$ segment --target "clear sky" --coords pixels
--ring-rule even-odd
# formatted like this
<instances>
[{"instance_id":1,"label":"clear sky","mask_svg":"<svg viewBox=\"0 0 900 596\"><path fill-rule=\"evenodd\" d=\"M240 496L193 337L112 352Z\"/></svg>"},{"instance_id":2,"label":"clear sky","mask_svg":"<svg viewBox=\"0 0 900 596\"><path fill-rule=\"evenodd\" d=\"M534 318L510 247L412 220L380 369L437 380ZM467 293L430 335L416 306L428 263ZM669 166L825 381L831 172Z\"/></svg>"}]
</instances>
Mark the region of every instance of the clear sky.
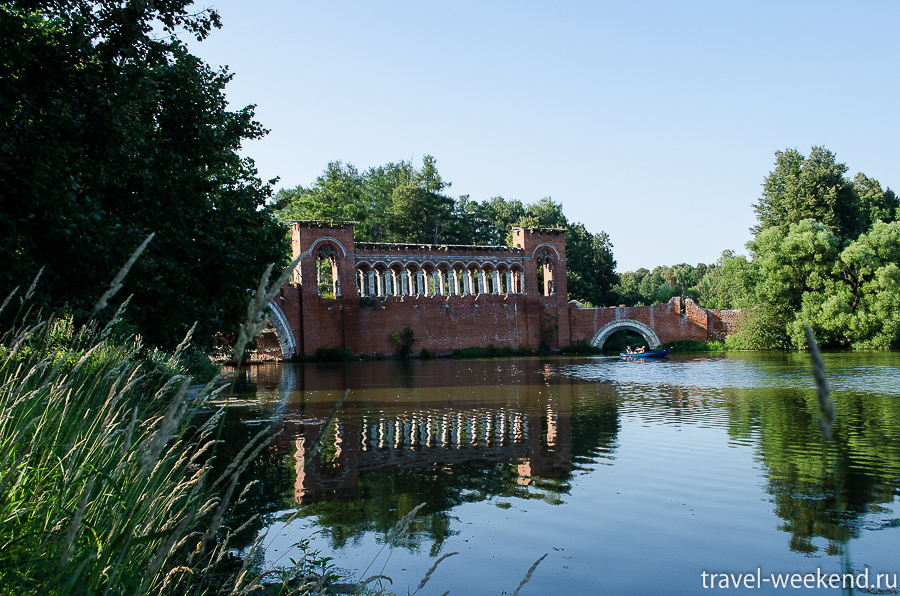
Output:
<instances>
[{"instance_id":1,"label":"clear sky","mask_svg":"<svg viewBox=\"0 0 900 596\"><path fill-rule=\"evenodd\" d=\"M264 178L281 177L277 188L311 184L331 160L342 160L361 169L406 159L419 164L424 153L433 155L452 195L484 200L498 195L531 203L548 196L563 204L568 219L610 234L619 271L681 263L714 262L725 248L744 254L763 178L773 167L775 150L795 147L806 155L811 145L826 145L854 172L861 171L896 189L900 184L898 130L900 2L804 0L595 2L390 1L319 1L219 0L204 5L218 9L224 27L190 49L214 66L227 65L236 76L226 89L232 107L257 104L257 117L272 133L244 147Z\"/></svg>"}]
</instances>

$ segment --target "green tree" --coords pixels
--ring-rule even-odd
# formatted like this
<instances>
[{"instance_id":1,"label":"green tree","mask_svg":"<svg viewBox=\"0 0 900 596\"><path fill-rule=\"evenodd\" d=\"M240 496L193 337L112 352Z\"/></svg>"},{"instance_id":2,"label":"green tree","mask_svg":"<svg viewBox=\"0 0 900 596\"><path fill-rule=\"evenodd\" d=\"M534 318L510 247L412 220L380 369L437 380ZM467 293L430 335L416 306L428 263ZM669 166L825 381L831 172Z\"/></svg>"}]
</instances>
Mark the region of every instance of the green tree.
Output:
<instances>
[{"instance_id":1,"label":"green tree","mask_svg":"<svg viewBox=\"0 0 900 596\"><path fill-rule=\"evenodd\" d=\"M350 164L345 165L339 161L329 162L325 170L308 189L298 185L293 189L280 189L274 198L279 219L286 222L299 219L356 221L366 216L362 203L364 180L355 167Z\"/></svg>"},{"instance_id":2,"label":"green tree","mask_svg":"<svg viewBox=\"0 0 900 596\"><path fill-rule=\"evenodd\" d=\"M865 230L870 229L878 220L889 224L897 219L897 213L900 203L896 194L889 188L883 190L878 180L866 176L860 172L853 178L853 186L859 198L860 206L865 222Z\"/></svg>"},{"instance_id":3,"label":"green tree","mask_svg":"<svg viewBox=\"0 0 900 596\"><path fill-rule=\"evenodd\" d=\"M707 268L703 276L696 286L698 302L705 307L716 309L730 309L747 310L756 305L755 287L756 279L756 267L743 255L735 256L732 251L723 251L717 263Z\"/></svg>"},{"instance_id":4,"label":"green tree","mask_svg":"<svg viewBox=\"0 0 900 596\"><path fill-rule=\"evenodd\" d=\"M900 336L900 222L886 223L877 220L869 233L862 235L842 251L834 267L834 278L820 294L810 294L803 303L802 317L833 338L835 343L857 347L873 347L886 348L896 346Z\"/></svg>"},{"instance_id":5,"label":"green tree","mask_svg":"<svg viewBox=\"0 0 900 596\"><path fill-rule=\"evenodd\" d=\"M834 153L821 146L813 146L807 158L795 149L776 151L775 169L768 174L764 181L762 195L754 207L760 224L750 229L757 237L767 229L776 227L786 234L789 226L807 219L813 219L827 226L842 239L855 239L865 228L865 220L854 185L844 175L848 169L845 164L837 162Z\"/></svg>"},{"instance_id":6,"label":"green tree","mask_svg":"<svg viewBox=\"0 0 900 596\"><path fill-rule=\"evenodd\" d=\"M569 297L581 301L587 306L604 306L617 298L612 290L616 280L615 272L616 262L613 256L611 240L605 232L590 233L581 222L568 226L566 237L567 273L567 282Z\"/></svg>"},{"instance_id":7,"label":"green tree","mask_svg":"<svg viewBox=\"0 0 900 596\"><path fill-rule=\"evenodd\" d=\"M253 107L229 111L223 90L232 75L212 69L190 53L173 32L181 30L202 40L221 23L213 10L190 13L188 0L134 3L122 0L54 1L7 1L0 9L0 162L0 260L0 292L4 296L45 267L35 297L48 306L69 309L81 321L127 257L148 233L155 232L155 239L125 281L124 295L134 294L127 314L149 342L165 346L176 344L193 323L198 322L196 341L209 344L216 333L230 333L244 312L247 294L267 263L281 258L283 232L264 207L271 191L258 177L252 161L239 155L242 142L267 133L253 118Z\"/></svg>"},{"instance_id":8,"label":"green tree","mask_svg":"<svg viewBox=\"0 0 900 596\"><path fill-rule=\"evenodd\" d=\"M393 190L391 207L387 214L389 218L388 228L393 241L422 243L427 244L440 244L445 237L444 233L452 212L454 201L450 198L413 183L398 186Z\"/></svg>"},{"instance_id":9,"label":"green tree","mask_svg":"<svg viewBox=\"0 0 900 596\"><path fill-rule=\"evenodd\" d=\"M790 226L787 235L775 227L766 230L748 244L758 268L758 280L755 287L757 296L763 308L753 315L759 317L759 323L753 332L762 343L754 346L760 348L804 348L806 343L802 325L815 323L803 315L811 309L811 301L819 301L831 282L831 274L840 251L840 240L827 226L812 219L807 219ZM818 338L825 344L834 343L834 337L821 335L822 329L816 329ZM750 333L750 327L745 327L742 332Z\"/></svg>"}]
</instances>

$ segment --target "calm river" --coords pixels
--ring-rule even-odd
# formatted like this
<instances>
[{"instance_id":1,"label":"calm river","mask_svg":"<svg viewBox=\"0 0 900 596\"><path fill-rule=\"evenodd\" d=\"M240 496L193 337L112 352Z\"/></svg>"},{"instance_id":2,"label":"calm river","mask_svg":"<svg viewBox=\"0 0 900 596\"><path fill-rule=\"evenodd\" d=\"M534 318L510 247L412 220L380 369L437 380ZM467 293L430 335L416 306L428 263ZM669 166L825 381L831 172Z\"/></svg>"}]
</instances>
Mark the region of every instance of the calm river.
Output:
<instances>
[{"instance_id":1,"label":"calm river","mask_svg":"<svg viewBox=\"0 0 900 596\"><path fill-rule=\"evenodd\" d=\"M243 515L259 514L241 547L263 534L265 565L288 565L300 540L334 558L348 581L381 573L391 577L396 594L412 592L435 559L447 553L460 553L443 561L420 594L511 594L534 561L549 552L520 594L693 594L732 588L735 581L756 593L785 592L772 586L780 577L807 593L841 593L821 587L831 574L868 575L869 588L855 593L891 593L900 571L900 353L826 353L826 366L839 414L831 441L822 439L816 420L815 391L806 354L730 354L726 356L677 356L658 361L627 362L605 357L362 362L343 365L262 365L243 369L237 394L229 401L227 446L233 448L268 424L278 436L249 471L259 481L243 505ZM323 450L308 462L306 451L328 411L346 388L352 392L327 433ZM396 520L420 503L425 503L407 536L391 545L384 542Z\"/></svg>"}]
</instances>

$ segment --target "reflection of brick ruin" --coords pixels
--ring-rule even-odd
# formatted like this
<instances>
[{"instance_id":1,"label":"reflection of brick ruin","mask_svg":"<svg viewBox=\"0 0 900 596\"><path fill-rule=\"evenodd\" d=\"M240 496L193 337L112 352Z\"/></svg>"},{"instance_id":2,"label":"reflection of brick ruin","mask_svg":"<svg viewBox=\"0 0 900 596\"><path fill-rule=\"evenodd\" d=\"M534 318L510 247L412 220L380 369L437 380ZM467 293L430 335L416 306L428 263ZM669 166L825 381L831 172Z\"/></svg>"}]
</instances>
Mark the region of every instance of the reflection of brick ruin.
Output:
<instances>
[{"instance_id":1,"label":"reflection of brick ruin","mask_svg":"<svg viewBox=\"0 0 900 596\"><path fill-rule=\"evenodd\" d=\"M704 340L728 333L737 315L733 312L702 309L692 301L674 298L667 304L650 307L616 308L581 308L577 302L567 303L565 230L544 228L512 228L513 246L466 246L355 242L352 222L302 222L293 222L291 230L294 255L310 250L272 305L271 319L285 355L300 352L313 355L319 348L348 349L354 353L389 354L396 348L389 337L409 326L416 336L415 350L425 348L440 355L466 347L510 346L537 349L542 342L551 348L560 348L584 340L600 345L614 332L626 328L644 335L650 345L677 339Z\"/></svg>"},{"instance_id":2,"label":"reflection of brick ruin","mask_svg":"<svg viewBox=\"0 0 900 596\"><path fill-rule=\"evenodd\" d=\"M571 470L571 440L569 434L568 416L561 417L549 407L546 417L524 414L507 410L455 412L436 415L429 412L414 412L401 416L376 418L365 416L360 420L336 419L332 450L327 457L306 458L306 447L319 432L321 426L308 424L299 429L300 436L288 438L293 448L294 467L297 475L294 496L297 502L310 502L326 496L354 496L359 474L380 469L397 468L416 468L435 469L475 461L507 462L516 465L519 472L518 484L529 485L533 477L564 478Z\"/></svg>"}]
</instances>

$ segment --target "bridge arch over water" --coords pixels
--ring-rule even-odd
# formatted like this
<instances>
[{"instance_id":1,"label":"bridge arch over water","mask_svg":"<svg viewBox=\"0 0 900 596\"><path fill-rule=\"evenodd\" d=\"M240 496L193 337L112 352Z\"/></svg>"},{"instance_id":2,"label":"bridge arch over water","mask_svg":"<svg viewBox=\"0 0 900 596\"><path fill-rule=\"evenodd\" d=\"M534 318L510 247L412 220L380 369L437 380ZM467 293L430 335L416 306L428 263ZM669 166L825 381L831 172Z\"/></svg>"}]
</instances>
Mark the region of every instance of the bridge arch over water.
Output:
<instances>
[{"instance_id":1,"label":"bridge arch over water","mask_svg":"<svg viewBox=\"0 0 900 596\"><path fill-rule=\"evenodd\" d=\"M282 357L285 359L289 358L296 353L296 343L290 326L282 310L275 300L271 300L268 304L270 311L268 318L275 329L282 351Z\"/></svg>"},{"instance_id":2,"label":"bridge arch over water","mask_svg":"<svg viewBox=\"0 0 900 596\"><path fill-rule=\"evenodd\" d=\"M657 349L662 343L654 331L648 326L642 322L631 319L618 319L605 325L596 333L591 341L591 345L602 348L605 342L615 333L619 331L626 330L635 332L641 335L647 342L650 349Z\"/></svg>"}]
</instances>

